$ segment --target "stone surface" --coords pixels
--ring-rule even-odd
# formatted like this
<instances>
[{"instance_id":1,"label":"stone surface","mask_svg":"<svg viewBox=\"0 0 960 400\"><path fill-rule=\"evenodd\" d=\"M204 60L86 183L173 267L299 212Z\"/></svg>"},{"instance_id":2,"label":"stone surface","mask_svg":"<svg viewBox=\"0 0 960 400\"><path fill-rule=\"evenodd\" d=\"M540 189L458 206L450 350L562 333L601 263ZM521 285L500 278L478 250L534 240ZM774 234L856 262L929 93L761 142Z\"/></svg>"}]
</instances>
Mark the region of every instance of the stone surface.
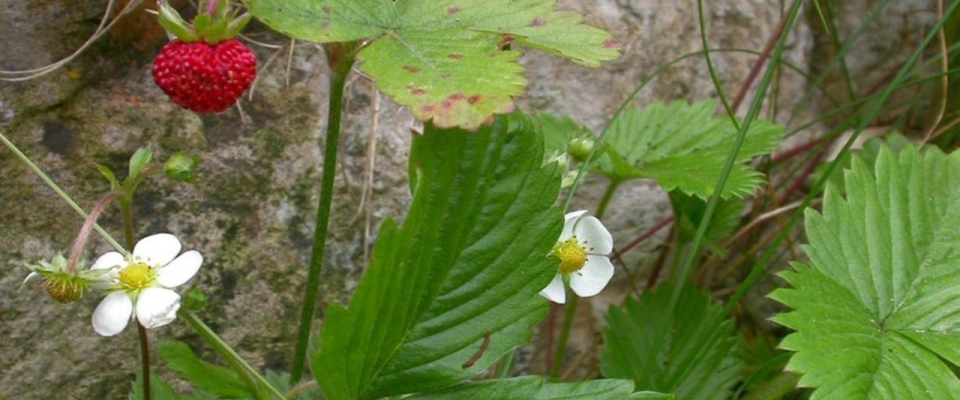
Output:
<instances>
[{"instance_id":1,"label":"stone surface","mask_svg":"<svg viewBox=\"0 0 960 400\"><path fill-rule=\"evenodd\" d=\"M287 370L292 356L297 317L310 254L326 111L327 86L322 53L315 44L298 44L288 65L287 50L254 46L263 69L250 99L244 97L241 107L216 116L201 116L174 106L154 85L150 73L150 54L161 46L127 34L104 37L70 64L40 78L22 83L0 82L0 129L87 210L109 189L94 167L104 163L122 177L127 158L140 146L150 146L160 160L181 149L204 157L197 187L154 178L141 185L135 207L137 236L166 231L179 235L186 247L202 251L207 261L194 283L211 297L201 316L255 366ZM90 316L99 299L92 295L66 306L53 302L35 285L20 286L27 270L20 265L69 251L82 220L6 149L0 149L0 294L0 399L125 399L138 366L136 334L132 328L113 338L99 338L90 327ZM604 0L593 2L560 1L560 7L585 12L588 23L609 29L625 47L625 56L598 69L590 69L528 49L522 61L528 67L529 93L518 101L522 108L570 115L598 133L639 83L653 75L659 66L701 48L694 1L668 2L653 0ZM349 86L340 162L321 293L323 302L346 302L363 270L366 246L375 238L375 227L388 215L401 219L410 197L407 189L406 160L413 123L407 111L376 95L371 82L355 74ZM103 0L0 1L0 70L33 68L58 60L79 47L94 30L103 12ZM761 49L780 23L780 2L757 0L708 1L708 28L713 46ZM618 192L606 218L618 244L629 240L670 214L665 194L652 182L635 181ZM670 67L637 94L636 104L659 100L711 98L717 95L702 58L692 57ZM713 56L726 92L732 96L744 81L757 55L742 53L718 53ZM791 34L786 58L803 69L814 63L811 31L803 22ZM360 206L368 160L366 154L374 119L378 128L375 166L368 220ZM784 73L780 88L783 111L807 89L801 74ZM175 338L205 350L199 338L183 323L153 331L155 342ZM571 359L595 342L596 326L583 322L575 332ZM578 204L592 209L607 183L595 178L586 185ZM666 229L627 256L627 265L636 265L666 237ZM119 212L112 207L101 217L101 224L119 238L121 234ZM253 25L249 33L258 41L282 46L290 42ZM110 248L103 241L94 237L85 255L91 259ZM622 292L613 292L598 302L596 310L619 301ZM524 356L534 372L542 360Z\"/></svg>"}]
</instances>

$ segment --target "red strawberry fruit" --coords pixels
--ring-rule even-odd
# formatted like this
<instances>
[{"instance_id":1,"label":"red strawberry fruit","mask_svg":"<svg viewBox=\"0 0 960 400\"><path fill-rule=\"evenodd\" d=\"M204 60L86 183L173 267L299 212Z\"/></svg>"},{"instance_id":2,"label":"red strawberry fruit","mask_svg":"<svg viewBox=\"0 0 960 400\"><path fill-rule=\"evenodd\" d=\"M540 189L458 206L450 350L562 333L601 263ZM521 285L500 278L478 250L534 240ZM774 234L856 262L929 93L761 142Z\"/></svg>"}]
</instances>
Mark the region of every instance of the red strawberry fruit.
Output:
<instances>
[{"instance_id":1,"label":"red strawberry fruit","mask_svg":"<svg viewBox=\"0 0 960 400\"><path fill-rule=\"evenodd\" d=\"M203 41L189 42L175 40L167 44L155 58L153 64L153 76L156 83L175 103L185 108L202 113L211 113L222 112L234 105L245 90L249 88L256 77L256 59L253 53L243 44L234 38L212 45Z\"/></svg>"},{"instance_id":2,"label":"red strawberry fruit","mask_svg":"<svg viewBox=\"0 0 960 400\"><path fill-rule=\"evenodd\" d=\"M158 4L159 23L176 38L165 46L153 61L153 76L156 83L175 103L185 108L202 113L222 112L234 105L245 90L249 88L256 77L256 57L246 46L234 38L251 18L248 14L236 15L231 6L231 0L200 0L199 7L200 12L191 24L186 22L166 0L160 0Z\"/></svg>"}]
</instances>

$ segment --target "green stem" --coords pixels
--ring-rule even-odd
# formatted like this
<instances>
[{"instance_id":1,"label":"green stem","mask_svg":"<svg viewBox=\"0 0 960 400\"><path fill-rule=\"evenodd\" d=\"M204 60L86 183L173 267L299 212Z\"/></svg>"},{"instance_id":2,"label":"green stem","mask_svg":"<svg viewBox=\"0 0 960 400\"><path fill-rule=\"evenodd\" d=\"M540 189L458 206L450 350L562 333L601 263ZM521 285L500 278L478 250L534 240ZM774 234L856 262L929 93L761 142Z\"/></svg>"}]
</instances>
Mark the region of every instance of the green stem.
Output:
<instances>
[{"instance_id":1,"label":"green stem","mask_svg":"<svg viewBox=\"0 0 960 400\"><path fill-rule=\"evenodd\" d=\"M313 246L306 287L302 305L297 341L291 373L290 381L293 385L301 380L306 362L307 351L315 313L319 287L320 276L323 264L336 169L344 94L344 90L349 72L353 65L354 55L352 49L335 48L329 45L326 49L331 68L330 83L330 92L326 141L324 151L323 170Z\"/></svg>"},{"instance_id":2,"label":"green stem","mask_svg":"<svg viewBox=\"0 0 960 400\"><path fill-rule=\"evenodd\" d=\"M616 180L609 184L605 193L601 200L596 213L597 218L600 219L605 213L607 207L620 183L620 181Z\"/></svg>"},{"instance_id":3,"label":"green stem","mask_svg":"<svg viewBox=\"0 0 960 400\"><path fill-rule=\"evenodd\" d=\"M565 356L566 349L579 301L579 296L575 295L575 294L567 297L569 297L566 307L566 311L560 337L556 349L554 359L549 372L549 375L552 379L558 377L559 371L563 364L563 360Z\"/></svg>"},{"instance_id":4,"label":"green stem","mask_svg":"<svg viewBox=\"0 0 960 400\"><path fill-rule=\"evenodd\" d=\"M27 165L27 167L39 177L75 211L85 220L88 218L88 214L46 174L11 142L3 133L0 133L0 141L18 157L23 162ZM98 225L94 225L94 229L113 247L118 251L124 254L128 254L127 250L111 237L103 228Z\"/></svg>"},{"instance_id":5,"label":"green stem","mask_svg":"<svg viewBox=\"0 0 960 400\"><path fill-rule=\"evenodd\" d=\"M261 386L271 392L277 399L286 400L286 398L261 375L241 357L209 327L205 324L191 311L181 309L177 314L186 321L232 368L238 371L243 379L254 389Z\"/></svg>"},{"instance_id":6,"label":"green stem","mask_svg":"<svg viewBox=\"0 0 960 400\"><path fill-rule=\"evenodd\" d=\"M145 327L138 322L136 324L138 329L141 354L143 393L143 400L152 400L151 389L151 377L148 334Z\"/></svg>"},{"instance_id":7,"label":"green stem","mask_svg":"<svg viewBox=\"0 0 960 400\"><path fill-rule=\"evenodd\" d=\"M125 197L120 198L118 202L120 206L123 222L125 240L129 251L132 251L135 245L133 225L132 206L132 193L128 193Z\"/></svg>"}]
</instances>

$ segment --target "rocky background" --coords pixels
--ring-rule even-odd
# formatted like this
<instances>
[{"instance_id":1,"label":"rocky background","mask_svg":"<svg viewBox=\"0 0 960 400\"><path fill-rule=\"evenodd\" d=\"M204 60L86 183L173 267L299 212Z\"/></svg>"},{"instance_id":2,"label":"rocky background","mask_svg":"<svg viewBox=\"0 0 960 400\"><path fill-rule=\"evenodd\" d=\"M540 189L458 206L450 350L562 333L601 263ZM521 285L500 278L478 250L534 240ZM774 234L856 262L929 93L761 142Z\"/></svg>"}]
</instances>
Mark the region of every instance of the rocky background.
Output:
<instances>
[{"instance_id":1,"label":"rocky background","mask_svg":"<svg viewBox=\"0 0 960 400\"><path fill-rule=\"evenodd\" d=\"M311 43L296 43L291 54L288 40L254 23L247 31L249 38L271 46L252 44L262 68L254 89L237 107L219 115L200 115L175 107L152 82L150 61L165 39L150 15L137 11L64 67L27 82L0 82L0 132L4 133L87 210L110 188L95 167L104 163L122 177L129 157L140 146L149 146L160 160L181 149L203 157L196 187L155 178L141 185L135 207L137 237L163 231L175 233L188 249L200 249L207 261L193 283L211 298L201 316L256 367L284 370L289 366L312 237L326 111L327 73L321 49ZM139 364L135 328L109 339L94 334L89 318L99 299L92 295L65 306L54 302L35 285L20 286L28 271L21 265L69 251L82 220L4 147L0 152L0 399L125 399ZM610 30L625 47L623 58L593 70L531 50L523 57L530 83L527 96L518 100L521 108L569 115L598 132L635 87L668 61L701 49L695 1L625 0L560 1L560 8L584 12L589 23ZM349 85L341 156L321 291L322 302L346 302L364 269L366 252L380 221L388 215L402 219L408 200L406 162L413 122L408 112L375 93L372 83L355 73ZM44 66L68 56L92 36L105 12L105 0L0 0L0 70L23 70ZM933 0L895 1L880 17L882 29L870 29L847 58L855 84L865 91L913 50L936 17ZM713 46L760 50L776 32L786 5L771 0L717 0L708 2L708 31ZM665 194L649 181L622 188L606 218L618 242L628 241L670 214ZM638 95L638 105L660 100L713 98L717 95L702 58L693 57L668 69ZM790 36L786 59L804 71L817 71L830 62L831 45L817 16L810 11ZM745 53L718 53L715 60L727 93L736 94L757 57ZM840 35L851 35L879 0L839 1ZM785 70L779 78L780 109L789 111L810 87L803 75ZM201 340L183 323L152 331L154 342L178 338L202 349ZM585 317L572 346L589 346L597 326ZM119 211L111 207L99 222L120 239ZM634 265L664 239L665 230L628 258ZM92 239L86 256L91 259L110 248L99 238ZM583 205L593 205L589 193L602 191L606 182L598 181L585 187ZM362 200L365 172L372 164L374 177L370 195ZM376 138L375 161L365 155L370 139Z\"/></svg>"}]
</instances>

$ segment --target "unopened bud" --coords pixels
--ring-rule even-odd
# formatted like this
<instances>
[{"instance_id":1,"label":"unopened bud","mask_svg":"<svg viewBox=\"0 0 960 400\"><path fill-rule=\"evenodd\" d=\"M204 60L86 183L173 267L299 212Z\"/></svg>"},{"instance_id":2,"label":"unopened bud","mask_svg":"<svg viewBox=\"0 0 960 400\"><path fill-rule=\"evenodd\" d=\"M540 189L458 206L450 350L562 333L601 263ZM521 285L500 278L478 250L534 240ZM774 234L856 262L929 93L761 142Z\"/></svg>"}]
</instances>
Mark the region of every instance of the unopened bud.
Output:
<instances>
[{"instance_id":1,"label":"unopened bud","mask_svg":"<svg viewBox=\"0 0 960 400\"><path fill-rule=\"evenodd\" d=\"M567 148L567 152L577 160L583 162L588 158L593 149L595 142L593 138L584 138L575 138L568 141Z\"/></svg>"}]
</instances>

